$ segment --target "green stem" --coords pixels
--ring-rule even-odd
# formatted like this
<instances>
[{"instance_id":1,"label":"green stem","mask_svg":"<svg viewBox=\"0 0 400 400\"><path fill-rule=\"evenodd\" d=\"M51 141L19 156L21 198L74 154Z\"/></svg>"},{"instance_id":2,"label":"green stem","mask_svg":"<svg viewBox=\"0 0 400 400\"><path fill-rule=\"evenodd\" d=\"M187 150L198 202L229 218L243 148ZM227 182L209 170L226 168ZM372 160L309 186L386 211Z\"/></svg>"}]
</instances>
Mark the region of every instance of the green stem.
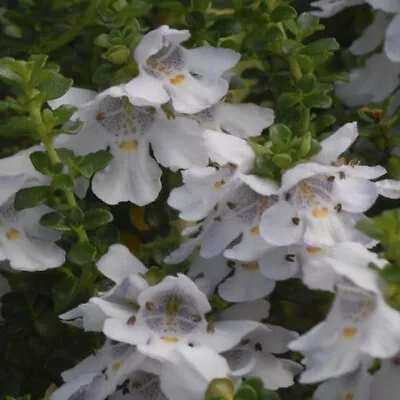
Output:
<instances>
[{"instance_id":1,"label":"green stem","mask_svg":"<svg viewBox=\"0 0 400 400\"><path fill-rule=\"evenodd\" d=\"M95 15L97 4L97 0L92 0L86 11L85 17L78 23L74 24L70 29L61 35L56 39L50 42L45 46L42 47L39 52L45 54L49 54L54 51L61 47L63 47L69 43L87 26L91 23Z\"/></svg>"},{"instance_id":2,"label":"green stem","mask_svg":"<svg viewBox=\"0 0 400 400\"><path fill-rule=\"evenodd\" d=\"M307 133L309 129L310 113L310 109L307 107L303 105L302 110L301 108L300 122L300 126L301 132Z\"/></svg>"},{"instance_id":3,"label":"green stem","mask_svg":"<svg viewBox=\"0 0 400 400\"><path fill-rule=\"evenodd\" d=\"M29 112L30 116L36 127L39 138L44 145L47 151L50 161L53 166L61 162L61 161L52 142L48 129L45 124L43 120L41 112L41 108L33 100L29 107ZM68 190L64 189L63 191L65 195L68 205L72 208L77 206L77 204L74 193ZM87 234L85 230L82 226L72 228L77 234L80 242L88 242L89 240Z\"/></svg>"}]
</instances>

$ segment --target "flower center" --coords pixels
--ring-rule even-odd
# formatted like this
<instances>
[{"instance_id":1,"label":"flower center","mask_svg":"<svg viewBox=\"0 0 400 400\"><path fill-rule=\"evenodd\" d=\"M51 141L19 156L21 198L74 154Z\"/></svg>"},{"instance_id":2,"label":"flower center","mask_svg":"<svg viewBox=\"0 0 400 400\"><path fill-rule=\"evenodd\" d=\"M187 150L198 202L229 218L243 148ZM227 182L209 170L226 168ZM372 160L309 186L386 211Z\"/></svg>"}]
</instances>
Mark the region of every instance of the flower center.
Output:
<instances>
[{"instance_id":1,"label":"flower center","mask_svg":"<svg viewBox=\"0 0 400 400\"><path fill-rule=\"evenodd\" d=\"M166 45L163 47L156 53L151 56L147 59L147 63L143 67L147 74L157 79L163 79L166 77L173 75L177 72L183 71L185 67L182 51L179 46L175 46L169 43L167 39L165 38ZM184 74L176 75L174 79L178 77L183 77L183 79L179 78L176 82L180 83L174 83L171 78L171 83L175 85L176 84L182 83L185 78Z\"/></svg>"},{"instance_id":2,"label":"flower center","mask_svg":"<svg viewBox=\"0 0 400 400\"><path fill-rule=\"evenodd\" d=\"M153 332L161 334L161 340L170 343L177 342L179 334L186 334L191 333L197 330L206 323L204 318L197 309L194 301L189 294L179 291L158 294L150 301L146 302L145 307L141 307L141 316L144 320L146 324Z\"/></svg>"},{"instance_id":3,"label":"flower center","mask_svg":"<svg viewBox=\"0 0 400 400\"><path fill-rule=\"evenodd\" d=\"M138 139L147 133L151 126L155 118L155 109L152 107L137 107L131 104L128 98L117 98L107 97L99 103L99 107L97 111L96 118L99 124L103 127L106 134L113 142L117 144L120 149L131 151L136 149L138 145Z\"/></svg>"},{"instance_id":4,"label":"flower center","mask_svg":"<svg viewBox=\"0 0 400 400\"><path fill-rule=\"evenodd\" d=\"M303 210L305 211L311 209L312 211L312 216L316 218L325 218L328 214L328 205L335 204L333 200L332 187L334 180L331 176L325 175L318 175L299 182L294 188L287 192L285 197L287 201L291 201L294 207L299 211Z\"/></svg>"}]
</instances>

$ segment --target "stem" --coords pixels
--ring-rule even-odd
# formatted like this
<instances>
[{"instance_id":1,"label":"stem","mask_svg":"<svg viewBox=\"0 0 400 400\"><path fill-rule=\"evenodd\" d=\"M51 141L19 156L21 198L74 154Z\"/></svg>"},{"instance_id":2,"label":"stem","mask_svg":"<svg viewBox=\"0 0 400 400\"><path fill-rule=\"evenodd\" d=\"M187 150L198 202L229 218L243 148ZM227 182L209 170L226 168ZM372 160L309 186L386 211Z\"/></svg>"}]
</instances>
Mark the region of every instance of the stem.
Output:
<instances>
[{"instance_id":1,"label":"stem","mask_svg":"<svg viewBox=\"0 0 400 400\"><path fill-rule=\"evenodd\" d=\"M66 45L74 39L85 27L91 23L94 17L96 9L97 4L97 0L91 0L91 1L86 11L84 18L78 23L72 25L71 29L70 29L61 35L56 39L48 43L48 45L41 48L39 52L46 54L49 54L57 49Z\"/></svg>"},{"instance_id":2,"label":"stem","mask_svg":"<svg viewBox=\"0 0 400 400\"><path fill-rule=\"evenodd\" d=\"M304 106L304 104L301 111L300 120L300 124L301 132L303 132L307 133L309 129L310 113L310 109L307 107Z\"/></svg>"},{"instance_id":3,"label":"stem","mask_svg":"<svg viewBox=\"0 0 400 400\"><path fill-rule=\"evenodd\" d=\"M50 137L48 129L45 124L43 120L40 107L34 101L29 104L29 112L30 116L36 127L37 132L39 137L41 141L44 145L48 153L50 161L53 166L61 162L61 161L54 147ZM77 227L73 227L73 229L77 234L80 242L88 242L89 240L85 229L81 226ZM68 205L72 208L77 206L77 204L74 193L68 190L64 189L63 191L65 195Z\"/></svg>"},{"instance_id":4,"label":"stem","mask_svg":"<svg viewBox=\"0 0 400 400\"><path fill-rule=\"evenodd\" d=\"M288 55L287 58L292 74L297 83L303 76L300 66L296 58L296 56L292 55ZM300 121L300 129L302 133L307 133L309 129L310 113L310 109L303 105L301 110ZM267 8L269 12L272 12L276 6L276 0L265 0L266 2ZM288 40L288 37L285 28L282 23L277 23L278 27L282 33L284 38Z\"/></svg>"}]
</instances>

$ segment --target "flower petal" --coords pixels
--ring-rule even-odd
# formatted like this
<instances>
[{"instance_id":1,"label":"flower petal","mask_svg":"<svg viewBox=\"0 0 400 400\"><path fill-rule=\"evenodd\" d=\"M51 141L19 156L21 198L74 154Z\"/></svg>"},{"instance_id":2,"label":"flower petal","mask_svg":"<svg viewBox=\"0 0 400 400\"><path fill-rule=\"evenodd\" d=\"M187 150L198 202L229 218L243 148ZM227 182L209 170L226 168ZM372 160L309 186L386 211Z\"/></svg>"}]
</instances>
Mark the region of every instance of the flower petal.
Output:
<instances>
[{"instance_id":1,"label":"flower petal","mask_svg":"<svg viewBox=\"0 0 400 400\"><path fill-rule=\"evenodd\" d=\"M188 68L191 72L202 75L220 75L225 71L233 67L240 60L240 54L230 49L224 48L218 48L206 46L191 49L186 51L186 56Z\"/></svg>"},{"instance_id":2,"label":"flower petal","mask_svg":"<svg viewBox=\"0 0 400 400\"><path fill-rule=\"evenodd\" d=\"M279 201L279 202L266 210L262 216L260 224L260 231L261 235L266 242L272 245L281 246L293 244L300 241L305 231L305 225L304 221L300 220L293 222L293 218L298 218L295 209L288 203L284 201Z\"/></svg>"},{"instance_id":3,"label":"flower petal","mask_svg":"<svg viewBox=\"0 0 400 400\"><path fill-rule=\"evenodd\" d=\"M102 256L97 263L97 267L102 274L117 283L121 283L125 278L132 274L143 273L147 271L146 267L131 253L127 247L119 244L115 244L110 246L106 254Z\"/></svg>"},{"instance_id":4,"label":"flower petal","mask_svg":"<svg viewBox=\"0 0 400 400\"><path fill-rule=\"evenodd\" d=\"M257 136L266 128L272 125L274 121L274 112L272 109L249 103L234 104L226 103L220 103L215 106L215 117L219 123L219 126L226 132L232 135L242 138Z\"/></svg>"},{"instance_id":5,"label":"flower petal","mask_svg":"<svg viewBox=\"0 0 400 400\"><path fill-rule=\"evenodd\" d=\"M102 200L108 204L117 204L123 201L130 201L135 204L142 206L150 203L156 199L161 189L161 171L157 164L151 157L149 153L149 143L143 139L139 141L136 150L125 150L113 145L112 150L114 158L104 171L96 173L93 179L92 186L93 192Z\"/></svg>"},{"instance_id":6,"label":"flower petal","mask_svg":"<svg viewBox=\"0 0 400 400\"><path fill-rule=\"evenodd\" d=\"M185 347L178 347L171 355L170 359L163 364L160 377L161 381L161 389L166 394L169 399L180 400L200 400L204 398L207 387L210 381L217 378L224 378L228 376L229 372L229 367L227 361L221 356L212 350L205 346L193 347L195 348Z\"/></svg>"},{"instance_id":7,"label":"flower petal","mask_svg":"<svg viewBox=\"0 0 400 400\"><path fill-rule=\"evenodd\" d=\"M400 197L400 181L392 180L388 179L386 180L382 180L375 183L378 189L380 195L391 199L399 199Z\"/></svg>"},{"instance_id":8,"label":"flower petal","mask_svg":"<svg viewBox=\"0 0 400 400\"><path fill-rule=\"evenodd\" d=\"M260 321L267 318L269 314L270 305L268 301L264 299L258 299L253 301L240 303L235 304L224 310L219 314L219 320L247 320Z\"/></svg>"},{"instance_id":9,"label":"flower petal","mask_svg":"<svg viewBox=\"0 0 400 400\"><path fill-rule=\"evenodd\" d=\"M127 325L126 321L114 318L110 318L105 321L103 329L104 334L111 339L124 343L136 345L146 344L151 337L148 329L140 324L131 325Z\"/></svg>"},{"instance_id":10,"label":"flower petal","mask_svg":"<svg viewBox=\"0 0 400 400\"><path fill-rule=\"evenodd\" d=\"M375 14L373 22L365 28L360 38L359 38L354 41L349 49L350 52L355 55L363 55L369 53L373 51L383 42L387 28L391 19L391 16L381 11L379 11Z\"/></svg>"},{"instance_id":11,"label":"flower petal","mask_svg":"<svg viewBox=\"0 0 400 400\"><path fill-rule=\"evenodd\" d=\"M218 294L225 300L229 302L235 302L252 301L266 296L272 292L275 287L275 281L269 279L263 276L258 269L254 270L246 269L246 265L243 265L237 262L234 275L230 277L218 286Z\"/></svg>"},{"instance_id":12,"label":"flower petal","mask_svg":"<svg viewBox=\"0 0 400 400\"><path fill-rule=\"evenodd\" d=\"M337 196L338 201L341 205L342 209L348 212L357 213L362 213L368 210L375 202L378 196L378 189L376 184L365 179L355 178L348 178L346 179L335 180L333 189Z\"/></svg>"},{"instance_id":13,"label":"flower petal","mask_svg":"<svg viewBox=\"0 0 400 400\"><path fill-rule=\"evenodd\" d=\"M357 139L358 135L357 122L352 122L344 125L337 131L327 138L321 141L322 150L316 155L312 159L312 161L317 162L328 165L331 162L335 160L345 151L350 147L353 142Z\"/></svg>"},{"instance_id":14,"label":"flower petal","mask_svg":"<svg viewBox=\"0 0 400 400\"><path fill-rule=\"evenodd\" d=\"M131 103L138 106L145 106L158 105L166 103L170 100L170 96L164 88L162 82L152 78L144 74L142 74L137 77L133 79L124 86L124 89L129 98ZM148 89L151 87L151 90Z\"/></svg>"},{"instance_id":15,"label":"flower petal","mask_svg":"<svg viewBox=\"0 0 400 400\"><path fill-rule=\"evenodd\" d=\"M152 136L149 139L157 161L162 165L169 168L174 171L180 168L190 168L194 166L206 166L208 159L208 153L202 133L198 127L198 124L193 120L181 117L177 117L170 121L161 121L153 125L152 131L148 133Z\"/></svg>"},{"instance_id":16,"label":"flower petal","mask_svg":"<svg viewBox=\"0 0 400 400\"><path fill-rule=\"evenodd\" d=\"M270 279L277 280L285 280L290 278L294 276L299 270L300 265L299 260L297 253L297 249L293 246L285 247L274 248L265 253L263 257L259 259L260 271L264 276Z\"/></svg>"},{"instance_id":17,"label":"flower petal","mask_svg":"<svg viewBox=\"0 0 400 400\"><path fill-rule=\"evenodd\" d=\"M204 133L206 144L209 150L211 159L221 165L232 163L241 167L246 172L253 164L255 157L254 152L249 144L243 139L232 136L224 133L211 130L205 130Z\"/></svg>"}]
</instances>

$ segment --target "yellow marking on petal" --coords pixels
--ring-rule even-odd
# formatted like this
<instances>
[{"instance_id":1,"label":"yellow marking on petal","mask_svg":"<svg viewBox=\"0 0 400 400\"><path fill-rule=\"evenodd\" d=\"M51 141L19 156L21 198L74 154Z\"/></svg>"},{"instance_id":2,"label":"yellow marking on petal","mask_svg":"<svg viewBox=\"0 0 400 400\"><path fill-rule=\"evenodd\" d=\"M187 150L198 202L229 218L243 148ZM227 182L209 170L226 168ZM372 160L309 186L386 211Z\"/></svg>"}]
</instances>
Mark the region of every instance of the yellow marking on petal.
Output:
<instances>
[{"instance_id":1,"label":"yellow marking on petal","mask_svg":"<svg viewBox=\"0 0 400 400\"><path fill-rule=\"evenodd\" d=\"M349 339L353 338L356 334L357 332L357 328L344 328L342 331L344 338Z\"/></svg>"},{"instance_id":2,"label":"yellow marking on petal","mask_svg":"<svg viewBox=\"0 0 400 400\"><path fill-rule=\"evenodd\" d=\"M254 271L259 269L259 264L256 262L252 263L243 264L243 268L246 270L250 271Z\"/></svg>"},{"instance_id":3,"label":"yellow marking on petal","mask_svg":"<svg viewBox=\"0 0 400 400\"><path fill-rule=\"evenodd\" d=\"M307 247L306 249L307 253L312 254L316 254L322 251L322 249L318 247Z\"/></svg>"},{"instance_id":4,"label":"yellow marking on petal","mask_svg":"<svg viewBox=\"0 0 400 400\"><path fill-rule=\"evenodd\" d=\"M121 362L118 362L112 365L113 372L114 370L115 372L119 370L121 368L122 364Z\"/></svg>"},{"instance_id":5,"label":"yellow marking on petal","mask_svg":"<svg viewBox=\"0 0 400 400\"><path fill-rule=\"evenodd\" d=\"M178 337L170 336L161 336L160 339L165 342L171 344L176 343L180 340L179 339Z\"/></svg>"},{"instance_id":6,"label":"yellow marking on petal","mask_svg":"<svg viewBox=\"0 0 400 400\"><path fill-rule=\"evenodd\" d=\"M351 393L347 393L344 398L344 400L352 400L354 399L354 395Z\"/></svg>"},{"instance_id":7,"label":"yellow marking on petal","mask_svg":"<svg viewBox=\"0 0 400 400\"><path fill-rule=\"evenodd\" d=\"M218 189L222 187L223 184L224 186L225 182L222 178L222 180L218 181L213 184L213 187L214 189Z\"/></svg>"},{"instance_id":8,"label":"yellow marking on petal","mask_svg":"<svg viewBox=\"0 0 400 400\"><path fill-rule=\"evenodd\" d=\"M120 145L119 143L119 148L123 150L127 150L129 151L136 150L138 145L138 144L137 140L132 140L128 141L123 141Z\"/></svg>"},{"instance_id":9,"label":"yellow marking on petal","mask_svg":"<svg viewBox=\"0 0 400 400\"><path fill-rule=\"evenodd\" d=\"M260 234L260 229L258 225L256 226L252 228L251 227L250 233L251 231L251 235L255 236L259 236Z\"/></svg>"},{"instance_id":10,"label":"yellow marking on petal","mask_svg":"<svg viewBox=\"0 0 400 400\"><path fill-rule=\"evenodd\" d=\"M184 76L186 75L180 74L170 79L170 83L176 86L180 85L181 84L185 81L186 77Z\"/></svg>"},{"instance_id":11,"label":"yellow marking on petal","mask_svg":"<svg viewBox=\"0 0 400 400\"><path fill-rule=\"evenodd\" d=\"M17 230L13 228L6 232L6 235L7 239L11 240L15 240L19 239L20 235L20 232Z\"/></svg>"},{"instance_id":12,"label":"yellow marking on petal","mask_svg":"<svg viewBox=\"0 0 400 400\"><path fill-rule=\"evenodd\" d=\"M327 216L328 214L328 209L325 207L321 208L314 208L312 212L312 215L316 218L322 217L322 218Z\"/></svg>"}]
</instances>

